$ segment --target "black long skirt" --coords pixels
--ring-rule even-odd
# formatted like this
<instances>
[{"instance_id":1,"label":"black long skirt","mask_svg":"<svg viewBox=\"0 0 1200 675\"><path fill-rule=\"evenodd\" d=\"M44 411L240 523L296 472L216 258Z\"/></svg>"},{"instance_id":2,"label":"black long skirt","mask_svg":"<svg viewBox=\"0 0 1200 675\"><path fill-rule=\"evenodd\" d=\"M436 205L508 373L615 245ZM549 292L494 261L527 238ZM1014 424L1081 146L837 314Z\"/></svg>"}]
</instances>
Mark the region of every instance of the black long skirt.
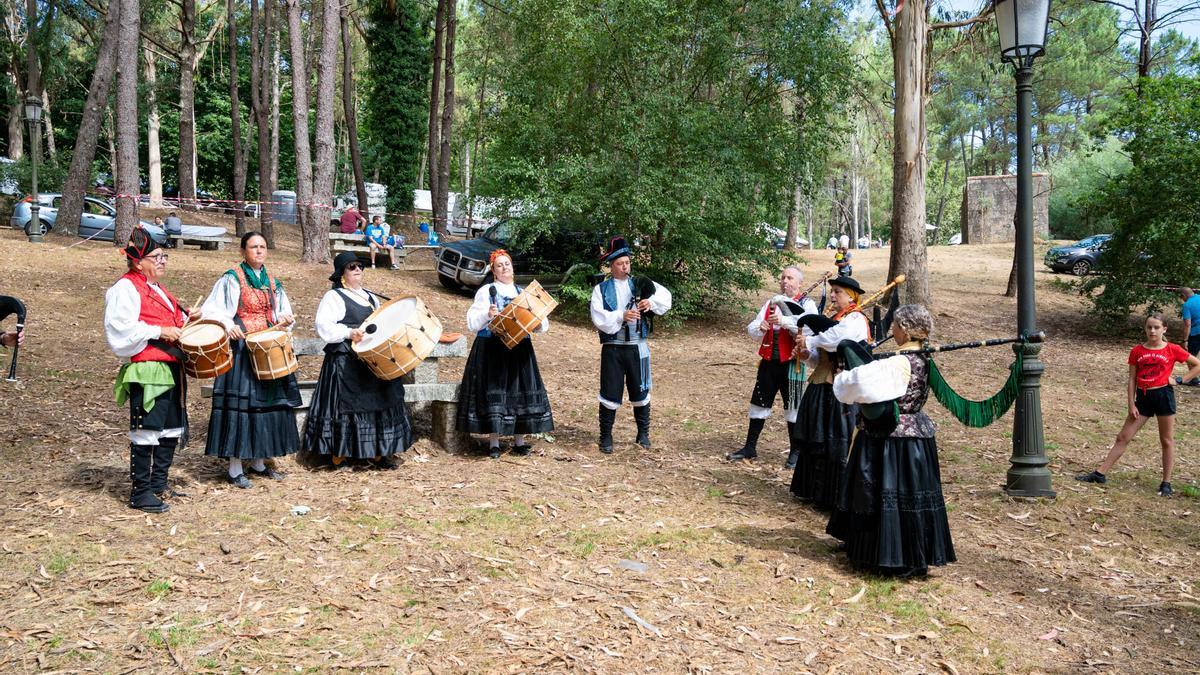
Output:
<instances>
[{"instance_id":1,"label":"black long skirt","mask_svg":"<svg viewBox=\"0 0 1200 675\"><path fill-rule=\"evenodd\" d=\"M365 460L391 456L405 452L413 443L412 427L407 408L403 401L403 384L398 380L380 382L353 354L347 351L326 353L305 422L301 460L307 464L318 464L317 457L339 457ZM387 392L386 397L377 392ZM371 405L373 399L379 405Z\"/></svg>"},{"instance_id":2,"label":"black long skirt","mask_svg":"<svg viewBox=\"0 0 1200 675\"><path fill-rule=\"evenodd\" d=\"M300 392L295 376L291 375L274 380L258 380L254 373L252 358L245 346L245 340L231 341L232 363L230 370L216 378L213 385L212 406L205 451L206 455L222 458L265 459L284 456L296 452L299 446L294 408L302 404Z\"/></svg>"},{"instance_id":3,"label":"black long skirt","mask_svg":"<svg viewBox=\"0 0 1200 675\"><path fill-rule=\"evenodd\" d=\"M845 542L849 560L855 567L882 574L908 576L925 574L929 566L940 566L956 561L942 490L935 438L875 437L861 431L855 439L838 503L826 529L827 533Z\"/></svg>"},{"instance_id":4,"label":"black long skirt","mask_svg":"<svg viewBox=\"0 0 1200 675\"><path fill-rule=\"evenodd\" d=\"M504 436L552 431L554 426L550 405L534 352L531 340L525 339L510 351L498 337L476 337L465 368L461 385L456 427L459 431L482 434L496 433Z\"/></svg>"},{"instance_id":5,"label":"black long skirt","mask_svg":"<svg viewBox=\"0 0 1200 675\"><path fill-rule=\"evenodd\" d=\"M832 384L809 384L802 397L793 434L799 454L790 489L797 499L811 503L818 509L829 510L834 507L841 475L846 461L847 452L854 433L854 424L859 406L843 404L834 397Z\"/></svg>"}]
</instances>

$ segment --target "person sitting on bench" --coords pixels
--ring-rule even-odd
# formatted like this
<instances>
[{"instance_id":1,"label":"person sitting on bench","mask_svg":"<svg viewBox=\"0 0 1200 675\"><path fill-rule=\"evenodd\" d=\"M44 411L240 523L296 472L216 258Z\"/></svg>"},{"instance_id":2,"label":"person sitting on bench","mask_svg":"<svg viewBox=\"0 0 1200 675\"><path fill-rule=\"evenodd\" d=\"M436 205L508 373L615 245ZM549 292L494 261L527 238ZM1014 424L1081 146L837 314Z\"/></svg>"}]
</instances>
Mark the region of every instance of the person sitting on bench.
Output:
<instances>
[{"instance_id":1,"label":"person sitting on bench","mask_svg":"<svg viewBox=\"0 0 1200 675\"><path fill-rule=\"evenodd\" d=\"M404 239L402 235L389 235L389 226L383 222L381 216L375 215L365 230L365 235L370 251L371 267L375 269L375 258L377 250L387 250L391 261L391 269L399 269L395 248L404 248Z\"/></svg>"}]
</instances>

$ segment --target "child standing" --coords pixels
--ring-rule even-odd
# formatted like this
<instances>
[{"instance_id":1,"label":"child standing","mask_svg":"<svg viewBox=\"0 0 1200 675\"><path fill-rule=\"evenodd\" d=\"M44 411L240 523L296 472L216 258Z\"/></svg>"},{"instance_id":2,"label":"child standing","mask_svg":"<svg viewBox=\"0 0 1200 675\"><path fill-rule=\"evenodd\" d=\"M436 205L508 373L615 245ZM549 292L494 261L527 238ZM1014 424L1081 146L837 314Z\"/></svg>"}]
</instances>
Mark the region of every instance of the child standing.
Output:
<instances>
[{"instance_id":1,"label":"child standing","mask_svg":"<svg viewBox=\"0 0 1200 675\"><path fill-rule=\"evenodd\" d=\"M1176 402L1173 387L1168 383L1175 363L1185 363L1190 367L1184 381L1200 376L1200 359L1191 355L1179 345L1165 341L1165 317L1160 313L1153 313L1146 319L1145 328L1146 341L1132 349L1128 358L1129 372L1127 387L1128 415L1110 451L1098 470L1075 476L1078 481L1106 484L1106 473L1114 466L1138 431L1153 417L1157 417L1162 456L1163 478L1158 491L1159 496L1172 496L1170 481L1174 462L1174 433Z\"/></svg>"}]
</instances>

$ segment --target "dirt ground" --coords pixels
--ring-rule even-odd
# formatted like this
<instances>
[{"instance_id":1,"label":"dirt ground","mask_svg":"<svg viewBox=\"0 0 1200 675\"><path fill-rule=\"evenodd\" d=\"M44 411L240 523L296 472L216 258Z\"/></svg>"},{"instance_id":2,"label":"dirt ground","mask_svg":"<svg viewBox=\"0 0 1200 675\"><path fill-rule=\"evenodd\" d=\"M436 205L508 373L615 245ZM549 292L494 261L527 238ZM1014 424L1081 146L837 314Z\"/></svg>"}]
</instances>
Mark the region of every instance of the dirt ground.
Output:
<instances>
[{"instance_id":1,"label":"dirt ground","mask_svg":"<svg viewBox=\"0 0 1200 675\"><path fill-rule=\"evenodd\" d=\"M0 672L278 671L501 672L1038 672L1199 670L1196 500L1157 498L1159 454L1153 429L1144 430L1105 487L1078 484L1070 476L1099 462L1124 416L1125 355L1139 337L1133 321L1118 338L1103 337L1084 314L1085 302L1055 275L1037 271L1039 320L1047 334L1042 399L1057 500L1015 501L1001 492L1011 448L1012 416L978 431L962 427L931 399L958 562L916 581L858 575L834 551L822 515L789 499L784 422L777 414L764 431L758 463L732 465L722 457L742 443L757 356L743 328L768 289L706 321L662 332L654 341L653 451L638 450L629 408L619 414L617 453L604 457L595 449L598 340L584 323L559 320L535 342L558 426L527 458L450 455L421 439L399 471L309 471L286 459L287 480L238 491L224 481L224 466L202 455L208 401L193 395L188 408L200 437L178 455L172 477L191 497L173 501L169 513L152 517L127 509L127 411L114 405L111 385L119 363L104 344L101 326L103 292L124 270L113 247L52 235L38 247L9 229L0 233L0 293L19 296L29 305L28 342L19 355L20 383L0 383L4 411L0 503ZM1012 248L981 245L930 250L938 342L1006 336L1015 332L1015 301L1002 297ZM299 334L308 336L329 269L299 264L295 236L286 231L268 266L283 279L298 312ZM451 330L464 331L468 296L445 292L431 271L391 271L368 271L368 286L385 293L416 290ZM1004 347L939 355L944 374L965 394L988 395L1002 384L1013 352ZM204 294L237 253L172 250L165 284L187 303ZM1199 477L1200 390L1184 387L1180 394L1176 493ZM872 289L884 283L887 250L855 253L856 276ZM831 268L830 253L811 254L808 277ZM304 358L301 375L315 378L320 359Z\"/></svg>"}]
</instances>

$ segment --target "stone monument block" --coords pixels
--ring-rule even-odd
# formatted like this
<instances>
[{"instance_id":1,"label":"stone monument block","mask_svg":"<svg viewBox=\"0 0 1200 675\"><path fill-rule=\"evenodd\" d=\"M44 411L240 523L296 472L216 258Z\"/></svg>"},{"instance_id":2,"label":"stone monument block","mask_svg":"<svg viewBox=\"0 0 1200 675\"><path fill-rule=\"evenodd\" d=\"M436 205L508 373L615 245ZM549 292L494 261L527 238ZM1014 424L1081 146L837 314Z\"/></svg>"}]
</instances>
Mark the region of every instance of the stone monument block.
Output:
<instances>
[{"instance_id":1,"label":"stone monument block","mask_svg":"<svg viewBox=\"0 0 1200 675\"><path fill-rule=\"evenodd\" d=\"M1015 242L1014 216L1016 209L1016 175L970 176L964 189L961 210L962 244L981 244ZM1048 200L1052 177L1044 173L1034 173L1033 178L1033 230L1035 238L1049 239L1048 215Z\"/></svg>"}]
</instances>

